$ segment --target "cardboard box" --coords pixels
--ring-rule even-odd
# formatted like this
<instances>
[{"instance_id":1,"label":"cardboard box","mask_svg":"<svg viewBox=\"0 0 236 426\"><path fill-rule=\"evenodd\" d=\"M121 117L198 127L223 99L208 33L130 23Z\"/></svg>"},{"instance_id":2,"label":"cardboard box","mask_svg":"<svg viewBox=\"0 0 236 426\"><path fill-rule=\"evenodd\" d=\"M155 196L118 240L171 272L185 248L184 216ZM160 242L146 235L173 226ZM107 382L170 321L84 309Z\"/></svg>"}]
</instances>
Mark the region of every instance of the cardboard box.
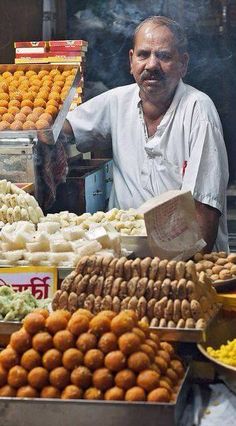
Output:
<instances>
[{"instance_id":1,"label":"cardboard box","mask_svg":"<svg viewBox=\"0 0 236 426\"><path fill-rule=\"evenodd\" d=\"M88 49L87 46L50 46L49 49L50 52L54 52L59 50L63 52L87 52Z\"/></svg>"},{"instance_id":2,"label":"cardboard box","mask_svg":"<svg viewBox=\"0 0 236 426\"><path fill-rule=\"evenodd\" d=\"M45 47L25 47L23 48L16 48L15 51L16 54L24 54L39 53L43 53L47 51Z\"/></svg>"},{"instance_id":3,"label":"cardboard box","mask_svg":"<svg viewBox=\"0 0 236 426\"><path fill-rule=\"evenodd\" d=\"M41 58L48 58L48 52L44 52L42 53L16 53L15 57L19 59L22 58L30 59Z\"/></svg>"},{"instance_id":4,"label":"cardboard box","mask_svg":"<svg viewBox=\"0 0 236 426\"><path fill-rule=\"evenodd\" d=\"M46 41L17 41L15 42L14 43L14 47L17 48L27 48L38 47L42 47L47 48L48 46L48 42Z\"/></svg>"},{"instance_id":5,"label":"cardboard box","mask_svg":"<svg viewBox=\"0 0 236 426\"><path fill-rule=\"evenodd\" d=\"M63 47L64 48L68 47L73 48L71 47L86 46L86 47L88 46L88 42L84 40L52 40L54 41L49 41L50 50L51 49L55 47L59 47L59 48Z\"/></svg>"}]
</instances>

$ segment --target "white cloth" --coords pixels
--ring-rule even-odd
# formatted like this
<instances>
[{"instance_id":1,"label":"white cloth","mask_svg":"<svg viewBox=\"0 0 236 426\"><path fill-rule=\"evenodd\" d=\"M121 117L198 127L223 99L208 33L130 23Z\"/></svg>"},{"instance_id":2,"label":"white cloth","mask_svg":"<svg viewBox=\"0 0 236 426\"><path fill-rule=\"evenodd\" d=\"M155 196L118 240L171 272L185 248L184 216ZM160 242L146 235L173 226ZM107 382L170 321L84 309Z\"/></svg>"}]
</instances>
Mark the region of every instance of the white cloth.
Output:
<instances>
[{"instance_id":1,"label":"white cloth","mask_svg":"<svg viewBox=\"0 0 236 426\"><path fill-rule=\"evenodd\" d=\"M148 138L141 110L138 84L133 84L110 90L88 101L69 113L67 117L72 127L79 151L85 152L93 149L95 145L100 144L106 145L112 143L113 155L113 176L114 182L109 204L109 208L115 207L125 209L132 207L137 208L146 200L171 189L187 189L191 191L195 199L216 208L222 213L220 220L215 250L228 250L228 241L226 217L226 190L228 179L228 161L219 116L213 103L207 95L188 85L184 84L181 79L172 102L157 129L155 135Z\"/></svg>"}]
</instances>

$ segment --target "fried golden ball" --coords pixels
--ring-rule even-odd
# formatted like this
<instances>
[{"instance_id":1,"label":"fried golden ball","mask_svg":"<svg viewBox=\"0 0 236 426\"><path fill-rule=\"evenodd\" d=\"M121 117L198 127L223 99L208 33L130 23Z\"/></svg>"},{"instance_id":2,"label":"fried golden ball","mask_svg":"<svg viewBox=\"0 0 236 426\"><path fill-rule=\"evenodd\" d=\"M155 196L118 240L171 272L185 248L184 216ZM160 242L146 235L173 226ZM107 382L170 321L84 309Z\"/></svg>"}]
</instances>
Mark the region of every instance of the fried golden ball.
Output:
<instances>
[{"instance_id":1,"label":"fried golden ball","mask_svg":"<svg viewBox=\"0 0 236 426\"><path fill-rule=\"evenodd\" d=\"M115 377L115 383L118 387L122 389L127 390L135 386L136 384L136 376L133 371L132 371L128 369L125 369L118 372Z\"/></svg>"},{"instance_id":2,"label":"fried golden ball","mask_svg":"<svg viewBox=\"0 0 236 426\"><path fill-rule=\"evenodd\" d=\"M102 400L103 398L103 393L98 389L93 387L89 387L84 393L84 399L89 400Z\"/></svg>"},{"instance_id":3,"label":"fried golden ball","mask_svg":"<svg viewBox=\"0 0 236 426\"><path fill-rule=\"evenodd\" d=\"M23 323L24 327L29 334L33 335L39 332L44 330L45 326L45 319L41 314L36 312L31 312L33 313L29 313L24 319Z\"/></svg>"},{"instance_id":4,"label":"fried golden ball","mask_svg":"<svg viewBox=\"0 0 236 426\"><path fill-rule=\"evenodd\" d=\"M170 362L170 357L169 352L168 352L164 350L158 350L157 352L157 356L159 356L163 358L167 363L168 365Z\"/></svg>"},{"instance_id":5,"label":"fried golden ball","mask_svg":"<svg viewBox=\"0 0 236 426\"><path fill-rule=\"evenodd\" d=\"M32 348L23 353L23 354L20 362L22 367L23 367L27 370L31 370L36 367L41 366L42 362L41 363L41 358L40 354L34 349Z\"/></svg>"},{"instance_id":6,"label":"fried golden ball","mask_svg":"<svg viewBox=\"0 0 236 426\"><path fill-rule=\"evenodd\" d=\"M38 115L33 113L30 113L27 118L28 123L29 122L33 122L34 124L35 126L35 124L38 120ZM36 129L36 126L35 127Z\"/></svg>"},{"instance_id":7,"label":"fried golden ball","mask_svg":"<svg viewBox=\"0 0 236 426\"><path fill-rule=\"evenodd\" d=\"M16 389L8 385L4 385L4 386L0 388L0 397L15 397L16 395Z\"/></svg>"},{"instance_id":8,"label":"fried golden ball","mask_svg":"<svg viewBox=\"0 0 236 426\"><path fill-rule=\"evenodd\" d=\"M149 392L158 387L159 385L159 383L160 375L156 372L152 370L148 369L140 372L137 378L137 382L138 386L142 387L145 391Z\"/></svg>"},{"instance_id":9,"label":"fried golden ball","mask_svg":"<svg viewBox=\"0 0 236 426\"><path fill-rule=\"evenodd\" d=\"M23 97L22 98L22 93L18 91L14 91L12 95L10 95L10 99L17 100L20 102L22 101Z\"/></svg>"},{"instance_id":10,"label":"fried golden ball","mask_svg":"<svg viewBox=\"0 0 236 426\"><path fill-rule=\"evenodd\" d=\"M18 107L14 106L10 106L8 109L8 113L12 114L14 116L21 111L20 110Z\"/></svg>"},{"instance_id":11,"label":"fried golden ball","mask_svg":"<svg viewBox=\"0 0 236 426\"><path fill-rule=\"evenodd\" d=\"M0 115L3 115L8 112L8 109L5 107L0 107Z\"/></svg>"},{"instance_id":12,"label":"fried golden ball","mask_svg":"<svg viewBox=\"0 0 236 426\"><path fill-rule=\"evenodd\" d=\"M45 109L46 107L46 103L44 99L42 98L36 98L34 101L34 107L41 107Z\"/></svg>"},{"instance_id":13,"label":"fried golden ball","mask_svg":"<svg viewBox=\"0 0 236 426\"><path fill-rule=\"evenodd\" d=\"M60 398L61 395L60 390L53 386L46 386L41 390L40 394L40 398Z\"/></svg>"},{"instance_id":14,"label":"fried golden ball","mask_svg":"<svg viewBox=\"0 0 236 426\"><path fill-rule=\"evenodd\" d=\"M76 347L84 353L91 349L92 349L96 348L97 344L97 340L96 336L90 333L82 333L78 338L76 341Z\"/></svg>"},{"instance_id":15,"label":"fried golden ball","mask_svg":"<svg viewBox=\"0 0 236 426\"><path fill-rule=\"evenodd\" d=\"M0 100L2 101L3 100L8 102L9 100L9 94L8 94L4 92L0 92Z\"/></svg>"},{"instance_id":16,"label":"fried golden ball","mask_svg":"<svg viewBox=\"0 0 236 426\"><path fill-rule=\"evenodd\" d=\"M176 360L171 360L170 365L171 368L175 371L179 378L182 378L184 375L184 368L181 362L181 361L174 359Z\"/></svg>"},{"instance_id":17,"label":"fried golden ball","mask_svg":"<svg viewBox=\"0 0 236 426\"><path fill-rule=\"evenodd\" d=\"M0 107L3 107L8 108L8 101L4 100L0 100Z\"/></svg>"},{"instance_id":18,"label":"fried golden ball","mask_svg":"<svg viewBox=\"0 0 236 426\"><path fill-rule=\"evenodd\" d=\"M36 128L36 126L34 122L28 120L24 123L23 124L23 130L35 130Z\"/></svg>"},{"instance_id":19,"label":"fried golden ball","mask_svg":"<svg viewBox=\"0 0 236 426\"><path fill-rule=\"evenodd\" d=\"M40 70L38 73L38 78L42 79L43 77L47 75L48 77L49 71L47 70Z\"/></svg>"},{"instance_id":20,"label":"fried golden ball","mask_svg":"<svg viewBox=\"0 0 236 426\"><path fill-rule=\"evenodd\" d=\"M160 340L157 334L153 332L150 332L150 339L154 341L159 349L160 346Z\"/></svg>"},{"instance_id":21,"label":"fried golden ball","mask_svg":"<svg viewBox=\"0 0 236 426\"><path fill-rule=\"evenodd\" d=\"M171 359L174 355L174 349L172 345L170 343L166 342L160 342L160 346L161 350L163 350L169 353Z\"/></svg>"},{"instance_id":22,"label":"fried golden ball","mask_svg":"<svg viewBox=\"0 0 236 426\"><path fill-rule=\"evenodd\" d=\"M159 385L162 389L163 388L167 389L167 390L171 396L172 393L172 390L170 384L164 379L160 378Z\"/></svg>"},{"instance_id":23,"label":"fried golden ball","mask_svg":"<svg viewBox=\"0 0 236 426\"><path fill-rule=\"evenodd\" d=\"M36 76L37 74L35 71L31 70L30 70L26 72L25 75L26 77L31 78L32 76Z\"/></svg>"},{"instance_id":24,"label":"fried golden ball","mask_svg":"<svg viewBox=\"0 0 236 426\"><path fill-rule=\"evenodd\" d=\"M50 106L54 106L57 110L59 106L59 104L56 100L52 99L51 99L47 101L47 107Z\"/></svg>"},{"instance_id":25,"label":"fried golden ball","mask_svg":"<svg viewBox=\"0 0 236 426\"><path fill-rule=\"evenodd\" d=\"M66 329L68 321L63 313L59 311L55 311L50 314L46 321L46 328L48 329L50 333L54 334L58 331Z\"/></svg>"},{"instance_id":26,"label":"fried golden ball","mask_svg":"<svg viewBox=\"0 0 236 426\"><path fill-rule=\"evenodd\" d=\"M56 83L55 82L51 88L51 92L56 93L60 96L61 88L62 87L58 84L59 82Z\"/></svg>"},{"instance_id":27,"label":"fried golden ball","mask_svg":"<svg viewBox=\"0 0 236 426\"><path fill-rule=\"evenodd\" d=\"M0 84L0 88L1 92L3 92L7 93L8 91L8 86L6 82L1 82Z\"/></svg>"},{"instance_id":28,"label":"fried golden ball","mask_svg":"<svg viewBox=\"0 0 236 426\"><path fill-rule=\"evenodd\" d=\"M83 390L78 387L74 385L67 385L63 391L62 391L61 395L61 399L81 399L83 395Z\"/></svg>"},{"instance_id":29,"label":"fried golden ball","mask_svg":"<svg viewBox=\"0 0 236 426\"><path fill-rule=\"evenodd\" d=\"M68 323L68 328L75 336L79 336L81 334L85 332L89 329L89 322L88 318L84 315L81 315L77 314L79 315L72 316Z\"/></svg>"},{"instance_id":30,"label":"fried golden ball","mask_svg":"<svg viewBox=\"0 0 236 426\"><path fill-rule=\"evenodd\" d=\"M45 319L45 320L47 319L49 315L49 311L45 308L39 308L41 307L34 309L33 313L34 311L34 313L38 313L42 315Z\"/></svg>"},{"instance_id":31,"label":"fried golden ball","mask_svg":"<svg viewBox=\"0 0 236 426\"><path fill-rule=\"evenodd\" d=\"M100 350L96 349L92 349L88 351L87 352L84 356L84 365L90 369L93 370L103 367L104 361L104 356L102 352Z\"/></svg>"},{"instance_id":32,"label":"fried golden ball","mask_svg":"<svg viewBox=\"0 0 236 426\"><path fill-rule=\"evenodd\" d=\"M128 401L144 401L146 400L146 396L145 392L142 388L138 386L134 386L126 391L125 396L125 400Z\"/></svg>"},{"instance_id":33,"label":"fried golden ball","mask_svg":"<svg viewBox=\"0 0 236 426\"><path fill-rule=\"evenodd\" d=\"M166 372L165 373L166 376L169 377L173 384L176 385L178 383L179 379L179 378L176 372L171 368L167 368Z\"/></svg>"},{"instance_id":34,"label":"fried golden ball","mask_svg":"<svg viewBox=\"0 0 236 426\"><path fill-rule=\"evenodd\" d=\"M8 376L7 370L5 370L2 366L1 364L0 366L0 387L1 387L7 384L7 374Z\"/></svg>"},{"instance_id":35,"label":"fried golden ball","mask_svg":"<svg viewBox=\"0 0 236 426\"><path fill-rule=\"evenodd\" d=\"M71 313L69 311L62 309L56 311L61 314L66 318L67 322L69 321L71 317Z\"/></svg>"},{"instance_id":36,"label":"fried golden ball","mask_svg":"<svg viewBox=\"0 0 236 426\"><path fill-rule=\"evenodd\" d=\"M48 124L51 124L53 120L52 116L48 113L43 113L40 117L41 120L44 120L48 122Z\"/></svg>"},{"instance_id":37,"label":"fried golden ball","mask_svg":"<svg viewBox=\"0 0 236 426\"><path fill-rule=\"evenodd\" d=\"M3 131L9 129L10 125L11 124L7 121L1 121L0 124L0 131Z\"/></svg>"},{"instance_id":38,"label":"fried golden ball","mask_svg":"<svg viewBox=\"0 0 236 426\"><path fill-rule=\"evenodd\" d=\"M62 352L63 352L70 348L74 346L74 337L72 333L68 330L60 330L54 335L53 340L54 347Z\"/></svg>"},{"instance_id":39,"label":"fried golden ball","mask_svg":"<svg viewBox=\"0 0 236 426\"><path fill-rule=\"evenodd\" d=\"M16 388L18 388L27 384L27 377L28 373L26 369L21 366L17 365L16 365L9 370L8 377L8 384L13 387Z\"/></svg>"},{"instance_id":40,"label":"fried golden ball","mask_svg":"<svg viewBox=\"0 0 236 426\"><path fill-rule=\"evenodd\" d=\"M164 358L159 356L156 356L155 359L155 363L158 367L163 375L166 371L168 367L168 364Z\"/></svg>"},{"instance_id":41,"label":"fried golden ball","mask_svg":"<svg viewBox=\"0 0 236 426\"><path fill-rule=\"evenodd\" d=\"M21 102L19 100L13 99L9 101L8 107L14 106L20 108L21 104Z\"/></svg>"},{"instance_id":42,"label":"fried golden ball","mask_svg":"<svg viewBox=\"0 0 236 426\"><path fill-rule=\"evenodd\" d=\"M145 342L145 344L149 345L153 350L154 352L154 354L156 354L159 348L157 344L151 339L146 339Z\"/></svg>"},{"instance_id":43,"label":"fried golden ball","mask_svg":"<svg viewBox=\"0 0 236 426\"><path fill-rule=\"evenodd\" d=\"M10 129L15 131L20 130L24 129L23 128L23 125L21 121L17 120L16 120L10 125Z\"/></svg>"},{"instance_id":44,"label":"fried golden ball","mask_svg":"<svg viewBox=\"0 0 236 426\"><path fill-rule=\"evenodd\" d=\"M114 382L114 379L112 373L106 368L101 368L94 371L92 380L93 382L94 387L101 390L101 391L105 391L113 386Z\"/></svg>"},{"instance_id":45,"label":"fried golden ball","mask_svg":"<svg viewBox=\"0 0 236 426\"><path fill-rule=\"evenodd\" d=\"M52 105L47 105L45 111L47 113L52 114L50 115L55 116L57 114L58 110L58 108Z\"/></svg>"},{"instance_id":46,"label":"fried golden ball","mask_svg":"<svg viewBox=\"0 0 236 426\"><path fill-rule=\"evenodd\" d=\"M126 365L126 358L122 352L118 350L114 351L113 351L107 354L105 358L105 366L112 371L118 372L119 371L124 369Z\"/></svg>"},{"instance_id":47,"label":"fried golden ball","mask_svg":"<svg viewBox=\"0 0 236 426\"><path fill-rule=\"evenodd\" d=\"M147 354L151 362L153 363L155 359L155 353L151 347L145 343L140 346L140 350L146 354Z\"/></svg>"},{"instance_id":48,"label":"fried golden ball","mask_svg":"<svg viewBox=\"0 0 236 426\"><path fill-rule=\"evenodd\" d=\"M1 367L7 370L8 370L19 363L19 360L17 352L11 347L10 346L5 349L3 349L0 353L0 363Z\"/></svg>"},{"instance_id":49,"label":"fried golden ball","mask_svg":"<svg viewBox=\"0 0 236 426\"><path fill-rule=\"evenodd\" d=\"M138 336L135 333L131 332L127 332L120 336L118 340L119 349L126 355L128 355L134 352L137 352L140 348L140 340Z\"/></svg>"},{"instance_id":50,"label":"fried golden ball","mask_svg":"<svg viewBox=\"0 0 236 426\"><path fill-rule=\"evenodd\" d=\"M52 370L62 365L62 355L60 351L54 348L53 348L51 349L50 349L43 354L42 361L43 366L48 370Z\"/></svg>"},{"instance_id":51,"label":"fried golden ball","mask_svg":"<svg viewBox=\"0 0 236 426\"><path fill-rule=\"evenodd\" d=\"M108 333L104 333L100 338L98 342L98 347L102 352L106 354L110 352L115 351L118 347L117 336L112 332L106 332Z\"/></svg>"},{"instance_id":52,"label":"fried golden ball","mask_svg":"<svg viewBox=\"0 0 236 426\"><path fill-rule=\"evenodd\" d=\"M62 359L62 363L65 368L69 370L72 370L77 367L83 364L83 353L79 350L75 348L68 348L63 354Z\"/></svg>"},{"instance_id":53,"label":"fried golden ball","mask_svg":"<svg viewBox=\"0 0 236 426\"><path fill-rule=\"evenodd\" d=\"M89 388L92 382L92 374L90 370L86 367L84 366L80 366L76 368L71 372L71 382L80 388L85 389Z\"/></svg>"},{"instance_id":54,"label":"fried golden ball","mask_svg":"<svg viewBox=\"0 0 236 426\"><path fill-rule=\"evenodd\" d=\"M122 312L112 319L111 324L111 331L113 332L118 336L119 336L127 332L131 331L134 326L134 322L130 315Z\"/></svg>"},{"instance_id":55,"label":"fried golden ball","mask_svg":"<svg viewBox=\"0 0 236 426\"><path fill-rule=\"evenodd\" d=\"M91 312L86 309L82 308L79 308L73 315L73 317L76 317L78 315L85 315L90 321L94 316Z\"/></svg>"},{"instance_id":56,"label":"fried golden ball","mask_svg":"<svg viewBox=\"0 0 236 426\"><path fill-rule=\"evenodd\" d=\"M60 95L55 91L51 91L49 94L48 99L51 100L49 99L53 99L57 102L60 103Z\"/></svg>"},{"instance_id":57,"label":"fried golden ball","mask_svg":"<svg viewBox=\"0 0 236 426\"><path fill-rule=\"evenodd\" d=\"M110 326L111 322L109 318L107 316L97 315L90 321L89 326L90 330L97 336L100 336L109 331L110 331Z\"/></svg>"},{"instance_id":58,"label":"fried golden ball","mask_svg":"<svg viewBox=\"0 0 236 426\"><path fill-rule=\"evenodd\" d=\"M32 109L33 105L33 102L35 97L31 90L28 89L26 90L30 90L24 93L22 93L22 100L21 105L23 105L24 107L25 101L30 101L27 103ZM29 103L30 102L30 105Z\"/></svg>"},{"instance_id":59,"label":"fried golden ball","mask_svg":"<svg viewBox=\"0 0 236 426\"><path fill-rule=\"evenodd\" d=\"M140 352L136 352L130 355L128 359L128 367L132 370L136 372L140 372L141 371L149 368L150 364L150 360L147 354L143 352L139 351Z\"/></svg>"},{"instance_id":60,"label":"fried golden ball","mask_svg":"<svg viewBox=\"0 0 236 426\"><path fill-rule=\"evenodd\" d=\"M14 120L15 119L13 114L12 114L8 112L8 113L3 114L2 119L2 120L7 122L11 124Z\"/></svg>"},{"instance_id":61,"label":"fried golden ball","mask_svg":"<svg viewBox=\"0 0 236 426\"><path fill-rule=\"evenodd\" d=\"M28 106L24 106L21 108L21 112L27 116L31 113L32 113L32 108Z\"/></svg>"},{"instance_id":62,"label":"fried golden ball","mask_svg":"<svg viewBox=\"0 0 236 426\"><path fill-rule=\"evenodd\" d=\"M44 120L43 121L40 117L40 119L36 121L35 125L38 130L45 129L49 128L49 124L48 121Z\"/></svg>"},{"instance_id":63,"label":"fried golden ball","mask_svg":"<svg viewBox=\"0 0 236 426\"><path fill-rule=\"evenodd\" d=\"M23 123L25 122L27 118L26 115L21 112L20 112L16 114L15 117L15 121L19 121L19 122Z\"/></svg>"},{"instance_id":64,"label":"fried golden ball","mask_svg":"<svg viewBox=\"0 0 236 426\"><path fill-rule=\"evenodd\" d=\"M31 100L27 98L28 99L23 99L21 103L21 107L25 107L26 106L32 109L30 110L32 110L34 105L33 104L32 100Z\"/></svg>"},{"instance_id":65,"label":"fried golden ball","mask_svg":"<svg viewBox=\"0 0 236 426\"><path fill-rule=\"evenodd\" d=\"M26 351L31 348L31 337L29 333L23 328L21 328L21 329L15 332L11 335L10 342L11 347L18 353L22 353Z\"/></svg>"},{"instance_id":66,"label":"fried golden ball","mask_svg":"<svg viewBox=\"0 0 236 426\"><path fill-rule=\"evenodd\" d=\"M104 399L107 400L118 400L120 401L124 400L124 396L125 396L124 390L116 386L114 386L106 391L104 395Z\"/></svg>"},{"instance_id":67,"label":"fried golden ball","mask_svg":"<svg viewBox=\"0 0 236 426\"><path fill-rule=\"evenodd\" d=\"M35 390L32 386L26 385L21 387L17 390L17 392L16 397L23 398L35 398L39 397L39 395L36 389Z\"/></svg>"},{"instance_id":68,"label":"fried golden ball","mask_svg":"<svg viewBox=\"0 0 236 426\"><path fill-rule=\"evenodd\" d=\"M2 77L5 79L10 78L8 77L12 77L12 73L8 71L6 71L2 73Z\"/></svg>"},{"instance_id":69,"label":"fried golden ball","mask_svg":"<svg viewBox=\"0 0 236 426\"><path fill-rule=\"evenodd\" d=\"M48 372L45 368L41 367L34 367L28 374L28 382L32 387L37 389L41 389L48 384L48 380L49 376Z\"/></svg>"},{"instance_id":70,"label":"fried golden ball","mask_svg":"<svg viewBox=\"0 0 236 426\"><path fill-rule=\"evenodd\" d=\"M147 399L147 401L152 402L170 402L170 395L167 389L163 388L158 388L153 390L148 394Z\"/></svg>"},{"instance_id":71,"label":"fried golden ball","mask_svg":"<svg viewBox=\"0 0 236 426\"><path fill-rule=\"evenodd\" d=\"M70 374L68 370L63 367L57 367L50 372L49 376L50 384L61 390L62 389L63 389L68 385L70 384Z\"/></svg>"},{"instance_id":72,"label":"fried golden ball","mask_svg":"<svg viewBox=\"0 0 236 426\"><path fill-rule=\"evenodd\" d=\"M32 341L32 345L35 350L41 352L45 352L53 347L53 340L51 335L47 332L43 331L44 332L40 332L34 335Z\"/></svg>"},{"instance_id":73,"label":"fried golden ball","mask_svg":"<svg viewBox=\"0 0 236 426\"><path fill-rule=\"evenodd\" d=\"M18 70L16 71L15 71L13 75L17 78L22 77L20 76L24 76L24 71L22 70Z\"/></svg>"}]
</instances>

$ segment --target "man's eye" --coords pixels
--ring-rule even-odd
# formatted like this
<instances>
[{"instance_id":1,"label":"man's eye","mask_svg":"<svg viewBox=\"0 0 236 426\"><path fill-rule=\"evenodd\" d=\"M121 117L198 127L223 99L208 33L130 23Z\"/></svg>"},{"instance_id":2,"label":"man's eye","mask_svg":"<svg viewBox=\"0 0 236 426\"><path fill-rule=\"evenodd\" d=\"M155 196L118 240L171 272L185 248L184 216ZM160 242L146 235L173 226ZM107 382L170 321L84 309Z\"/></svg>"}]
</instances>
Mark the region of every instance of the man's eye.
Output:
<instances>
[{"instance_id":1,"label":"man's eye","mask_svg":"<svg viewBox=\"0 0 236 426\"><path fill-rule=\"evenodd\" d=\"M163 52L159 52L158 54L157 52L157 57L161 60L169 60L171 59L171 55L168 53Z\"/></svg>"},{"instance_id":2,"label":"man's eye","mask_svg":"<svg viewBox=\"0 0 236 426\"><path fill-rule=\"evenodd\" d=\"M140 58L147 58L148 56L148 52L142 51L141 51L137 53L137 56Z\"/></svg>"}]
</instances>

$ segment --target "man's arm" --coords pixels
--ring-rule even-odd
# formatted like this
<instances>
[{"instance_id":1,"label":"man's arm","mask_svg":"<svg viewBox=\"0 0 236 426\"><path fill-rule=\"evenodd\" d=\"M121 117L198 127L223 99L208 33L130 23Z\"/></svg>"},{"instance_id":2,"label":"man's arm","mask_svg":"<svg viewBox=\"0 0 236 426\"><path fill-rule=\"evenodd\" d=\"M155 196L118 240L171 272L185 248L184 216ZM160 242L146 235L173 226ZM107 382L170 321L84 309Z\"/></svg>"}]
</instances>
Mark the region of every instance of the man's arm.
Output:
<instances>
[{"instance_id":1,"label":"man's arm","mask_svg":"<svg viewBox=\"0 0 236 426\"><path fill-rule=\"evenodd\" d=\"M217 209L212 207L208 205L195 200L195 204L198 223L199 223L202 233L202 235L207 244L203 250L206 254L212 251L217 235L218 230L219 220L221 213Z\"/></svg>"},{"instance_id":2,"label":"man's arm","mask_svg":"<svg viewBox=\"0 0 236 426\"><path fill-rule=\"evenodd\" d=\"M73 136L73 131L71 125L67 119L66 119L63 125L62 129L62 133L66 136Z\"/></svg>"}]
</instances>

